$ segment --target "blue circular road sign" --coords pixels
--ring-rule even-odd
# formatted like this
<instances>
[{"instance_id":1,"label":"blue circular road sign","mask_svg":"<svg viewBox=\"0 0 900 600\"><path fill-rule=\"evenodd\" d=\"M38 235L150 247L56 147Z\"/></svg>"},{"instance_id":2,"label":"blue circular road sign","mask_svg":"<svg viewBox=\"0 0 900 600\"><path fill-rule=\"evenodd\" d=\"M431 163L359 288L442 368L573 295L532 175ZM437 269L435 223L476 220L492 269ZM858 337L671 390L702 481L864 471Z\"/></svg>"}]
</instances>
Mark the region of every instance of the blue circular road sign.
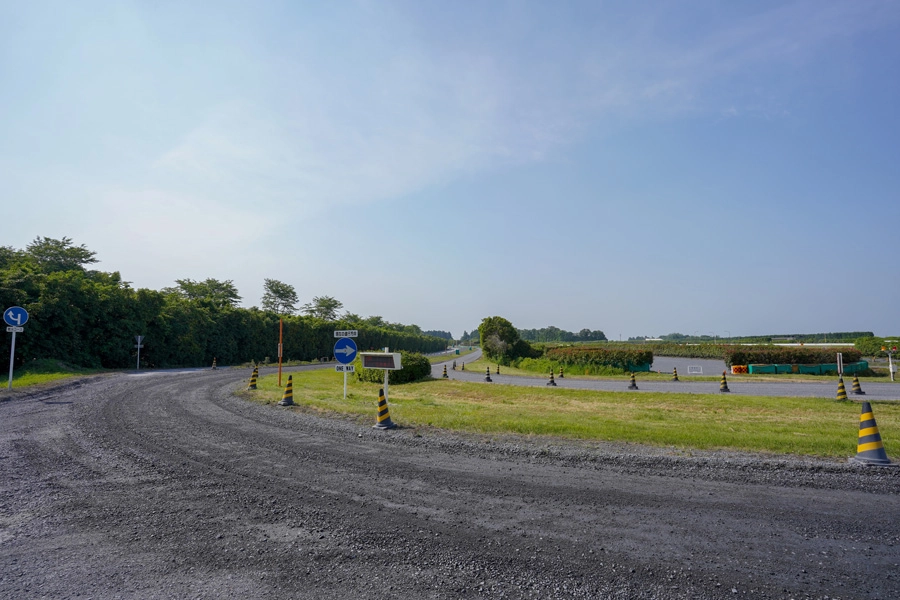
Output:
<instances>
[{"instance_id":1,"label":"blue circular road sign","mask_svg":"<svg viewBox=\"0 0 900 600\"><path fill-rule=\"evenodd\" d=\"M23 308L17 306L13 306L4 311L3 316L5 322L10 326L23 326L28 320L28 312Z\"/></svg>"},{"instance_id":2,"label":"blue circular road sign","mask_svg":"<svg viewBox=\"0 0 900 600\"><path fill-rule=\"evenodd\" d=\"M338 362L342 364L351 364L356 357L357 353L357 346L353 339L349 338L341 338L334 344L334 355Z\"/></svg>"}]
</instances>

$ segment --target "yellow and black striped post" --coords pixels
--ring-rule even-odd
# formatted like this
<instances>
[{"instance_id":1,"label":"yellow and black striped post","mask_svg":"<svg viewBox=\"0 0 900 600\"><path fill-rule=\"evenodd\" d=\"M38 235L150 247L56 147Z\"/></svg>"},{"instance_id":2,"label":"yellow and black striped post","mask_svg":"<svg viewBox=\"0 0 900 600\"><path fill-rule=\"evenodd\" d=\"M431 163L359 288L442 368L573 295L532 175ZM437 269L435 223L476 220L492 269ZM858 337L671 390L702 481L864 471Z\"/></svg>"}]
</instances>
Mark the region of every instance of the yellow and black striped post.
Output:
<instances>
[{"instance_id":1,"label":"yellow and black striped post","mask_svg":"<svg viewBox=\"0 0 900 600\"><path fill-rule=\"evenodd\" d=\"M862 402L859 427L857 456L850 458L850 462L867 465L892 465L886 454L880 434L869 402Z\"/></svg>"},{"instance_id":2,"label":"yellow and black striped post","mask_svg":"<svg viewBox=\"0 0 900 600\"><path fill-rule=\"evenodd\" d=\"M726 371L723 371L719 390L720 392L725 393L730 392L730 389L728 387L726 377Z\"/></svg>"},{"instance_id":3,"label":"yellow and black striped post","mask_svg":"<svg viewBox=\"0 0 900 600\"><path fill-rule=\"evenodd\" d=\"M247 390L254 390L258 389L257 387L258 371L258 367L254 367L253 371L251 375L250 381Z\"/></svg>"},{"instance_id":4,"label":"yellow and black striped post","mask_svg":"<svg viewBox=\"0 0 900 600\"><path fill-rule=\"evenodd\" d=\"M865 395L865 392L861 388L858 377L855 373L852 384L852 393L858 395Z\"/></svg>"},{"instance_id":5,"label":"yellow and black striped post","mask_svg":"<svg viewBox=\"0 0 900 600\"><path fill-rule=\"evenodd\" d=\"M673 367L673 376L671 380L672 382L676 382L680 381L678 377L677 368L678 367Z\"/></svg>"},{"instance_id":6,"label":"yellow and black striped post","mask_svg":"<svg viewBox=\"0 0 900 600\"><path fill-rule=\"evenodd\" d=\"M464 371L465 369L465 363L463 363L465 362L461 363L461 370Z\"/></svg>"},{"instance_id":7,"label":"yellow and black striped post","mask_svg":"<svg viewBox=\"0 0 900 600\"><path fill-rule=\"evenodd\" d=\"M557 385L554 379L554 374L552 369L551 368L549 375L549 380L546 385L549 386L557 386Z\"/></svg>"},{"instance_id":8,"label":"yellow and black striped post","mask_svg":"<svg viewBox=\"0 0 900 600\"><path fill-rule=\"evenodd\" d=\"M496 374L500 374L500 366L501 365L497 364L496 369Z\"/></svg>"},{"instance_id":9,"label":"yellow and black striped post","mask_svg":"<svg viewBox=\"0 0 900 600\"><path fill-rule=\"evenodd\" d=\"M446 364L443 367L443 371L442 378L446 378L445 379L449 378Z\"/></svg>"},{"instance_id":10,"label":"yellow and black striped post","mask_svg":"<svg viewBox=\"0 0 900 600\"><path fill-rule=\"evenodd\" d=\"M294 405L293 399L292 382L292 375L289 375L286 386L284 390L282 399L277 405L284 406L290 406Z\"/></svg>"},{"instance_id":11,"label":"yellow and black striped post","mask_svg":"<svg viewBox=\"0 0 900 600\"><path fill-rule=\"evenodd\" d=\"M560 367L559 372L559 376L557 376L561 379L564 378L564 374L563 369L564 368Z\"/></svg>"},{"instance_id":12,"label":"yellow and black striped post","mask_svg":"<svg viewBox=\"0 0 900 600\"><path fill-rule=\"evenodd\" d=\"M389 410L386 399L384 395L384 390L380 388L379 393L377 423L372 427L379 429L392 429L398 426L392 422L389 414Z\"/></svg>"},{"instance_id":13,"label":"yellow and black striped post","mask_svg":"<svg viewBox=\"0 0 900 600\"><path fill-rule=\"evenodd\" d=\"M211 369L213 370L217 370L217 364L216 359L214 356Z\"/></svg>"},{"instance_id":14,"label":"yellow and black striped post","mask_svg":"<svg viewBox=\"0 0 900 600\"><path fill-rule=\"evenodd\" d=\"M490 375L490 368L488 367L486 367L486 371L485 382L492 382L492 379Z\"/></svg>"},{"instance_id":15,"label":"yellow and black striped post","mask_svg":"<svg viewBox=\"0 0 900 600\"><path fill-rule=\"evenodd\" d=\"M636 383L635 376L633 372L631 372L630 377L630 383L628 387L628 389L636 390L639 389Z\"/></svg>"},{"instance_id":16,"label":"yellow and black striped post","mask_svg":"<svg viewBox=\"0 0 900 600\"><path fill-rule=\"evenodd\" d=\"M836 401L847 401L848 399L847 395L842 376L839 377L839 382L836 397Z\"/></svg>"}]
</instances>

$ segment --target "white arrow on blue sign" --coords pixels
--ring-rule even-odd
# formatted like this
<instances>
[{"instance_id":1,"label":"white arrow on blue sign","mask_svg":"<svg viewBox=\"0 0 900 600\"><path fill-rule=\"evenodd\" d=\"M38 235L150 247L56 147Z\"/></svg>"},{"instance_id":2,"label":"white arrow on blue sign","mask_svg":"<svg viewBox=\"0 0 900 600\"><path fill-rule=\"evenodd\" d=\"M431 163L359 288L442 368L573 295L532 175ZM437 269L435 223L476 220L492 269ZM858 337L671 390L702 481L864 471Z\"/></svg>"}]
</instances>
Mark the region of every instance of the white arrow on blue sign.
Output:
<instances>
[{"instance_id":1,"label":"white arrow on blue sign","mask_svg":"<svg viewBox=\"0 0 900 600\"><path fill-rule=\"evenodd\" d=\"M16 306L8 308L3 314L4 320L9 326L23 326L28 320L28 312L23 308Z\"/></svg>"},{"instance_id":2,"label":"white arrow on blue sign","mask_svg":"<svg viewBox=\"0 0 900 600\"><path fill-rule=\"evenodd\" d=\"M356 356L357 352L357 346L353 339L349 338L341 338L334 344L334 355L339 363L344 364L352 363Z\"/></svg>"}]
</instances>

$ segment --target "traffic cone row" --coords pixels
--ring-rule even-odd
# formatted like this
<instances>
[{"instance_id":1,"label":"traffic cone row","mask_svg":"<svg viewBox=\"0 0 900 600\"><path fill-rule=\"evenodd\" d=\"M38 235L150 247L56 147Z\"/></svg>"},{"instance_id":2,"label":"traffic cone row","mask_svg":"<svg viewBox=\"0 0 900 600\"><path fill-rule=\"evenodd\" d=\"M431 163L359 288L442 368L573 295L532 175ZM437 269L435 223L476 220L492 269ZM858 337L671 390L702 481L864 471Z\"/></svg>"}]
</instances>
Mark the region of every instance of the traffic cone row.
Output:
<instances>
[{"instance_id":1,"label":"traffic cone row","mask_svg":"<svg viewBox=\"0 0 900 600\"><path fill-rule=\"evenodd\" d=\"M290 406L294 405L293 398L292 381L292 377L293 376L289 375L286 386L284 390L282 400L277 404L280 406Z\"/></svg>"},{"instance_id":2,"label":"traffic cone row","mask_svg":"<svg viewBox=\"0 0 900 600\"><path fill-rule=\"evenodd\" d=\"M731 391L728 387L726 377L726 373L727 372L723 371L719 389L720 393L726 393Z\"/></svg>"},{"instance_id":3,"label":"traffic cone row","mask_svg":"<svg viewBox=\"0 0 900 600\"><path fill-rule=\"evenodd\" d=\"M867 465L887 466L892 464L888 458L869 402L862 402L859 427L857 455L851 458L850 462Z\"/></svg>"},{"instance_id":4,"label":"traffic cone row","mask_svg":"<svg viewBox=\"0 0 900 600\"><path fill-rule=\"evenodd\" d=\"M847 395L842 376L839 377L839 382L836 397L836 401L847 401L848 399Z\"/></svg>"},{"instance_id":5,"label":"traffic cone row","mask_svg":"<svg viewBox=\"0 0 900 600\"><path fill-rule=\"evenodd\" d=\"M258 371L258 367L254 367L249 384L247 390L254 390L258 389L257 387Z\"/></svg>"},{"instance_id":6,"label":"traffic cone row","mask_svg":"<svg viewBox=\"0 0 900 600\"><path fill-rule=\"evenodd\" d=\"M377 418L377 423L372 427L378 429L392 429L398 426L392 422L389 414L389 410L386 399L384 395L384 390L380 388L379 393L378 409Z\"/></svg>"}]
</instances>

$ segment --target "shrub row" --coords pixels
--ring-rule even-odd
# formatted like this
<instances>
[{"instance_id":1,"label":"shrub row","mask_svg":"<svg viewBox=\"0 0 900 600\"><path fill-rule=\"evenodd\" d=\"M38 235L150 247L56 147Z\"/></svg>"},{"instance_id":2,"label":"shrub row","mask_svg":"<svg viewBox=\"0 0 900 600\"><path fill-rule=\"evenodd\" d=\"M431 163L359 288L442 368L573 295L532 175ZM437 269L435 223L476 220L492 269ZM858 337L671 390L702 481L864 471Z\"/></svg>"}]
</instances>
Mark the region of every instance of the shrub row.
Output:
<instances>
[{"instance_id":1,"label":"shrub row","mask_svg":"<svg viewBox=\"0 0 900 600\"><path fill-rule=\"evenodd\" d=\"M827 364L836 363L836 350L832 348L816 348L804 346L783 347L771 346L725 346L724 351L724 358L727 365L772 364ZM844 363L858 362L862 357L862 353L855 349L841 349Z\"/></svg>"},{"instance_id":2,"label":"shrub row","mask_svg":"<svg viewBox=\"0 0 900 600\"><path fill-rule=\"evenodd\" d=\"M586 367L597 366L612 367L629 371L652 364L653 360L653 352L645 347L632 348L620 347L609 348L587 347L553 347L546 350L545 357L568 367Z\"/></svg>"},{"instance_id":3,"label":"shrub row","mask_svg":"<svg viewBox=\"0 0 900 600\"><path fill-rule=\"evenodd\" d=\"M625 375L626 370L621 368L605 365L595 364L572 366L544 358L536 359L530 358L526 358L513 362L512 366L524 370L547 375L551 370L557 375L561 369L569 374L607 376Z\"/></svg>"}]
</instances>

